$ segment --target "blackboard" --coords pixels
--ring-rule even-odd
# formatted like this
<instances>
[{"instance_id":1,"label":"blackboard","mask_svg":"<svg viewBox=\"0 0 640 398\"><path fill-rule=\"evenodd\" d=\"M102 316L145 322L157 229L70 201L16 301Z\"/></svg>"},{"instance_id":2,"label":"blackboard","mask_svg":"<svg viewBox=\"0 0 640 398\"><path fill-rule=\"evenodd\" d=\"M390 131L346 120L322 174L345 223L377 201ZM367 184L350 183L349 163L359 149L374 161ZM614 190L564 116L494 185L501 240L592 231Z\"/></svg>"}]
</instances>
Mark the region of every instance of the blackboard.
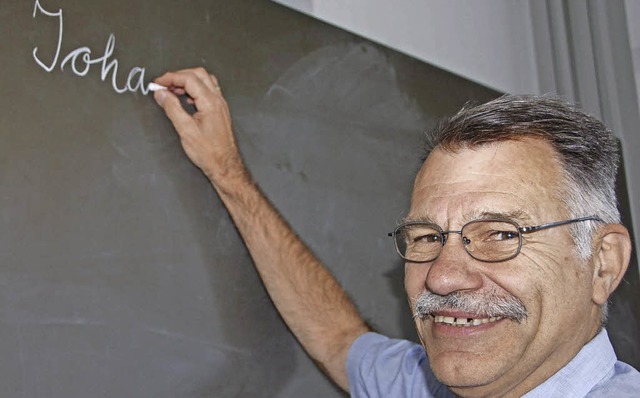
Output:
<instances>
[{"instance_id":1,"label":"blackboard","mask_svg":"<svg viewBox=\"0 0 640 398\"><path fill-rule=\"evenodd\" d=\"M58 0L5 0L0 8L0 71L4 79L0 107L0 261L0 397L323 397L344 396L313 365L284 326L264 290L236 230L209 184L185 157L168 121L143 89L142 83L167 70L202 65L216 72L231 108L241 150L256 181L322 260L327 263L367 317L381 331L392 336L414 336L402 288L402 269L385 234L406 211L412 180L422 152L422 131L469 100L484 101L500 94L270 2L253 0Z\"/></svg>"}]
</instances>

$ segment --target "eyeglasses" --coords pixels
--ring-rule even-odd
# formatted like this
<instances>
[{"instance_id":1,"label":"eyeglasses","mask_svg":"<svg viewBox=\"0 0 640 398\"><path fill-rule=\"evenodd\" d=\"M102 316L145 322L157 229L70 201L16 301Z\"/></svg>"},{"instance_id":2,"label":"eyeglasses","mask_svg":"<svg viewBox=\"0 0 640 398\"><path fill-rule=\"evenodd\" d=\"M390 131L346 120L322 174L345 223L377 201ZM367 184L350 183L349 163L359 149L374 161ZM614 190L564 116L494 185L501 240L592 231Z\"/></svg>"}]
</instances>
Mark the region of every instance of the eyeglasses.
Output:
<instances>
[{"instance_id":1,"label":"eyeglasses","mask_svg":"<svg viewBox=\"0 0 640 398\"><path fill-rule=\"evenodd\" d=\"M584 221L593 221L604 222L596 216L585 217L549 223L536 226L520 227L516 222L502 219L481 219L468 222L459 230L443 231L441 227L436 224L425 222L409 222L401 224L387 235L393 237L398 254L407 261L421 263L434 261L439 257L446 242L449 234L460 234L463 246L468 254L475 259L484 262L498 262L510 260L519 254L522 246L522 235L546 229Z\"/></svg>"}]
</instances>

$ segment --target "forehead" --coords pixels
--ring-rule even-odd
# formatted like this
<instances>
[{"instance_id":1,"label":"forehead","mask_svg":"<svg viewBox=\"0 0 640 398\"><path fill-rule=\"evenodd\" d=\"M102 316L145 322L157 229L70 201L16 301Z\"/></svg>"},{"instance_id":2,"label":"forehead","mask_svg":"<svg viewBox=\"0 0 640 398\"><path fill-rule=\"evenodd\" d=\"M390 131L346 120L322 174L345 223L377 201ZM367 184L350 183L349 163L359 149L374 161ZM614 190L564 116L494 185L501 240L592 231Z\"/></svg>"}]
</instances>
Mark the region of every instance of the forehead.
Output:
<instances>
[{"instance_id":1,"label":"forehead","mask_svg":"<svg viewBox=\"0 0 640 398\"><path fill-rule=\"evenodd\" d=\"M561 176L561 168L551 145L539 139L528 138L517 141L508 141L489 144L478 148L470 149L463 148L454 153L440 149L433 150L416 177L409 218L427 218L440 223L451 221L477 218L479 214L501 212L515 214L522 214L523 222L554 217L562 206L557 194Z\"/></svg>"}]
</instances>

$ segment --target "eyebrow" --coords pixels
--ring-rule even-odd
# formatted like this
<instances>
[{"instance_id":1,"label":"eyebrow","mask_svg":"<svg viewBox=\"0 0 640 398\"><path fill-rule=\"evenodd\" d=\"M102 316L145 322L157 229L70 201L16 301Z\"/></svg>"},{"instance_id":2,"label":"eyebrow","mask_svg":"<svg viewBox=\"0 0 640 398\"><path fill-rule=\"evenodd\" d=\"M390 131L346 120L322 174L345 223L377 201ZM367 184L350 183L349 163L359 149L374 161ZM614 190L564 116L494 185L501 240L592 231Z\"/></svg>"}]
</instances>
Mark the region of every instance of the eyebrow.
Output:
<instances>
[{"instance_id":1,"label":"eyebrow","mask_svg":"<svg viewBox=\"0 0 640 398\"><path fill-rule=\"evenodd\" d=\"M405 223L420 222L435 224L437 224L430 217L423 215L424 216L410 217L404 217L400 219L397 221L397 225L400 225Z\"/></svg>"},{"instance_id":2,"label":"eyebrow","mask_svg":"<svg viewBox=\"0 0 640 398\"><path fill-rule=\"evenodd\" d=\"M483 219L495 219L515 222L519 224L531 222L531 217L525 211L519 210L505 211L485 211L473 212L468 218L464 217L466 222L474 220Z\"/></svg>"},{"instance_id":3,"label":"eyebrow","mask_svg":"<svg viewBox=\"0 0 640 398\"><path fill-rule=\"evenodd\" d=\"M474 211L462 217L464 223L476 220L487 219L495 219L515 222L518 224L526 224L531 222L531 217L525 212L521 210L514 210L510 211ZM425 215L421 215L414 217L403 217L396 223L399 225L404 223L421 222L437 224L433 219Z\"/></svg>"}]
</instances>

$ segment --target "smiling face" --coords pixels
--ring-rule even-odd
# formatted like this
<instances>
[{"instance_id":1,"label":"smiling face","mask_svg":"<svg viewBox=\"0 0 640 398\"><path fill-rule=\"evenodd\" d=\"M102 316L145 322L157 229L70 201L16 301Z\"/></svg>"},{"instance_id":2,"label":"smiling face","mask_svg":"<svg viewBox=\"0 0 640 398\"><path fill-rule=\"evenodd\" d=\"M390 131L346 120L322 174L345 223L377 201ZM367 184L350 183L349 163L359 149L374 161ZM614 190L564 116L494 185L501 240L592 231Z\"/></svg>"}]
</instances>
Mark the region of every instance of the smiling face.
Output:
<instances>
[{"instance_id":1,"label":"smiling face","mask_svg":"<svg viewBox=\"0 0 640 398\"><path fill-rule=\"evenodd\" d=\"M451 233L439 258L429 263L406 263L405 286L413 312L418 297L426 291L441 296L457 295L475 298L493 297L522 305L528 314L524 320L478 313L468 308L450 308L437 310L424 318L416 318L416 326L436 376L457 394L473 396L520 396L545 380L567 363L596 333L599 327L599 307L592 300L592 277L591 262L578 258L567 225L524 235L521 253L512 260L496 263L486 263L473 259L463 248L460 235ZM538 139L526 139L519 141L506 141L472 149L461 149L455 153L434 149L416 177L409 220L430 220L446 230L459 230L466 223L478 218L499 216L511 219L521 226L529 226L567 219L569 215L559 199L558 188L561 184L561 169L549 144Z\"/></svg>"}]
</instances>

